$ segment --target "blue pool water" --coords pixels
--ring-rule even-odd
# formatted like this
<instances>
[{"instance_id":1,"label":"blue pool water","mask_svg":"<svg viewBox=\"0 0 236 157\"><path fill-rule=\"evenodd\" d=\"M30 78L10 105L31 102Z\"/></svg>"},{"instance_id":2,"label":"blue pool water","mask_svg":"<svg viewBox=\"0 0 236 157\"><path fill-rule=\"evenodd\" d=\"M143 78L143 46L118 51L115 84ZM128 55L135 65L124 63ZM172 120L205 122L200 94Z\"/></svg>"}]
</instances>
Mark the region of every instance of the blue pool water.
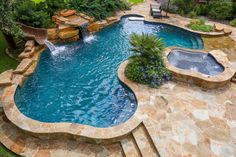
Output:
<instances>
[{"instance_id":1,"label":"blue pool water","mask_svg":"<svg viewBox=\"0 0 236 157\"><path fill-rule=\"evenodd\" d=\"M130 50L129 37L132 32L141 33L143 32L153 34L164 39L166 46L179 46L189 48L196 48L201 49L203 46L201 38L199 36L171 26L160 24L146 23L142 21L130 21L125 17L119 23L108 27L97 33L94 40L87 42L80 41L63 45L57 45L61 51L57 54L53 56L47 49L42 55L36 70L34 74L25 81L23 87L17 89L15 97L15 101L20 111L30 118L44 122L68 122L84 124L99 127L107 127L117 125L128 120L134 113L137 106L134 94L118 81L117 74L118 66L132 54Z\"/></svg>"}]
</instances>

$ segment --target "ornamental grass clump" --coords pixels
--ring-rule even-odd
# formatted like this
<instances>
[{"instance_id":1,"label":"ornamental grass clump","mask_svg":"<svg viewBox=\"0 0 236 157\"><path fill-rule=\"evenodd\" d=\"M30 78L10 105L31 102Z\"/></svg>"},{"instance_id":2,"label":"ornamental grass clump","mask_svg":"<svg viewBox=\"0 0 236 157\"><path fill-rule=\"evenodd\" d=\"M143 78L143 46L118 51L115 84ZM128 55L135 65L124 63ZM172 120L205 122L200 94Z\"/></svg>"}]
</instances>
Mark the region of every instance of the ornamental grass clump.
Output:
<instances>
[{"instance_id":1,"label":"ornamental grass clump","mask_svg":"<svg viewBox=\"0 0 236 157\"><path fill-rule=\"evenodd\" d=\"M125 73L126 77L135 82L148 85L152 87L159 87L163 82L171 79L170 73L167 69L164 64L163 58L164 44L162 40L153 35L146 34L142 33L141 35L136 34L132 34L131 36L130 43L132 45L132 49L131 49L134 53L134 55L130 57L129 62L125 70Z\"/></svg>"}]
</instances>

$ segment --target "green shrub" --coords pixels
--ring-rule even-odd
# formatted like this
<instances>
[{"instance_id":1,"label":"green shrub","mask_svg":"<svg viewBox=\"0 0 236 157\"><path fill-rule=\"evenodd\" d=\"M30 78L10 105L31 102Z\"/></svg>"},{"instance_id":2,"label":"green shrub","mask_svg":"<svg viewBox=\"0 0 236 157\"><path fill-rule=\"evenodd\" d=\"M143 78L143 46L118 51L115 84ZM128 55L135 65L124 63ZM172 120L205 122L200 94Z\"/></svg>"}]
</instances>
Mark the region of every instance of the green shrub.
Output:
<instances>
[{"instance_id":1,"label":"green shrub","mask_svg":"<svg viewBox=\"0 0 236 157\"><path fill-rule=\"evenodd\" d=\"M193 30L205 32L212 32L213 30L213 26L209 25L197 25L193 24L195 25L190 25L189 28Z\"/></svg>"},{"instance_id":2,"label":"green shrub","mask_svg":"<svg viewBox=\"0 0 236 157\"><path fill-rule=\"evenodd\" d=\"M174 5L178 8L177 11L179 14L184 15L188 14L189 13L194 9L193 0L173 0L172 4L173 2L173 6Z\"/></svg>"},{"instance_id":3,"label":"green shrub","mask_svg":"<svg viewBox=\"0 0 236 157\"><path fill-rule=\"evenodd\" d=\"M234 27L236 27L236 18L230 22L230 25Z\"/></svg>"},{"instance_id":4,"label":"green shrub","mask_svg":"<svg viewBox=\"0 0 236 157\"><path fill-rule=\"evenodd\" d=\"M193 18L197 17L197 13L195 11L191 11L188 15L188 17Z\"/></svg>"},{"instance_id":5,"label":"green shrub","mask_svg":"<svg viewBox=\"0 0 236 157\"><path fill-rule=\"evenodd\" d=\"M203 16L207 15L209 9L208 5L204 4L197 4L194 8L194 10L199 17L200 15Z\"/></svg>"},{"instance_id":6,"label":"green shrub","mask_svg":"<svg viewBox=\"0 0 236 157\"><path fill-rule=\"evenodd\" d=\"M135 82L148 85L152 87L157 87L159 86L164 82L162 81L171 80L170 73L165 66L163 60L163 55L164 45L161 39L157 39L156 36L145 34L140 35L134 34L133 35L132 33L130 42L132 46L132 50L134 54L129 60L129 62L125 70L125 73L126 77Z\"/></svg>"},{"instance_id":7,"label":"green shrub","mask_svg":"<svg viewBox=\"0 0 236 157\"><path fill-rule=\"evenodd\" d=\"M205 23L205 19L201 18L197 19L193 19L190 21L190 25L204 25Z\"/></svg>"},{"instance_id":8,"label":"green shrub","mask_svg":"<svg viewBox=\"0 0 236 157\"><path fill-rule=\"evenodd\" d=\"M17 3L16 7L15 5L15 16L18 21L27 25L35 27L46 28L54 26L51 20L51 17L56 11L67 8L67 3L63 0L47 0L36 3L31 0L19 0Z\"/></svg>"},{"instance_id":9,"label":"green shrub","mask_svg":"<svg viewBox=\"0 0 236 157\"><path fill-rule=\"evenodd\" d=\"M196 31L209 32L213 31L214 29L214 27L210 25L205 25L205 19L201 18L199 19L195 19L191 20L189 24L186 26L189 28Z\"/></svg>"},{"instance_id":10,"label":"green shrub","mask_svg":"<svg viewBox=\"0 0 236 157\"><path fill-rule=\"evenodd\" d=\"M129 9L129 4L122 0L105 0L107 1L101 0L69 0L69 4L70 8L73 8L80 12L83 12L100 20L100 19L104 19L108 17L113 15L117 10L125 10Z\"/></svg>"},{"instance_id":11,"label":"green shrub","mask_svg":"<svg viewBox=\"0 0 236 157\"><path fill-rule=\"evenodd\" d=\"M218 19L222 20L231 18L233 15L233 4L231 0L213 0L215 1L210 1L209 6L209 12L208 14L211 18Z\"/></svg>"}]
</instances>

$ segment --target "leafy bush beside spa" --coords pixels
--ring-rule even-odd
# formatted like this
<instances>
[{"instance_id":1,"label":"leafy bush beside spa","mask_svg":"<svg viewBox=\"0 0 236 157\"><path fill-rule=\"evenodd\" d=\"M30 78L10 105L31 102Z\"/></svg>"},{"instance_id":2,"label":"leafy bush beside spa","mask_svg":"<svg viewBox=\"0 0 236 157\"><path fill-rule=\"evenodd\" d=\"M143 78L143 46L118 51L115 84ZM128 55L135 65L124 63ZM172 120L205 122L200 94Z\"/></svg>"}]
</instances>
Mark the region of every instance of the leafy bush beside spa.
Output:
<instances>
[{"instance_id":1,"label":"leafy bush beside spa","mask_svg":"<svg viewBox=\"0 0 236 157\"><path fill-rule=\"evenodd\" d=\"M164 81L167 81L171 79L170 73L166 68L164 64L163 58L164 44L160 38L159 40L156 36L142 33L141 35L133 34L131 36L130 42L132 46L132 50L135 54L129 58L129 62L125 70L125 74L127 78L135 82L151 86L152 87L157 87L161 85Z\"/></svg>"}]
</instances>

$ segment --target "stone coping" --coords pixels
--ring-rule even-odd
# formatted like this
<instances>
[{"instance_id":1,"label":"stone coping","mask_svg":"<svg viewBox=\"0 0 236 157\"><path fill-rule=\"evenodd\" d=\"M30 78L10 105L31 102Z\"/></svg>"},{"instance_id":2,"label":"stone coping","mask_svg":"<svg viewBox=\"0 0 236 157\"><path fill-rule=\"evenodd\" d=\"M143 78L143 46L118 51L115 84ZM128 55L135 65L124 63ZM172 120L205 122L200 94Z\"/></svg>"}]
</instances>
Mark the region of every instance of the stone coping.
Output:
<instances>
[{"instance_id":1,"label":"stone coping","mask_svg":"<svg viewBox=\"0 0 236 157\"><path fill-rule=\"evenodd\" d=\"M170 70L172 74L174 79L178 81L181 81L195 84L201 87L210 89L215 88L221 87L230 82L231 78L234 76L235 72L229 61L223 51L219 50L213 50L209 52L202 50L195 50L183 48L175 47L169 47L165 49L164 56L164 60L166 67ZM169 63L168 59L168 55L172 52L173 49L187 50L189 52L197 52L208 53L214 57L218 63L222 65L224 67L224 71L218 75L210 76L199 72L195 72L190 70L182 69L176 67Z\"/></svg>"},{"instance_id":2,"label":"stone coping","mask_svg":"<svg viewBox=\"0 0 236 157\"><path fill-rule=\"evenodd\" d=\"M118 76L120 80L125 84L127 84L129 88L133 91L136 96L137 102L137 109L134 114L130 119L123 123L119 125L111 127L105 128L99 128L87 125L80 124L74 123L47 123L34 120L22 114L17 107L14 100L15 93L17 89L18 85L15 84L5 88L2 95L2 99L4 111L8 119L14 124L21 129L36 136L41 135L39 134L47 135L51 136L51 134L63 134L71 135L76 138L84 137L82 138L88 138L94 142L99 143L97 142L115 141L131 132L134 129L142 122L141 115L140 115L142 108L142 98L140 94L136 92L137 86L135 83L133 83L125 78L124 73L125 66L127 62L126 62L120 66L118 72Z\"/></svg>"},{"instance_id":3,"label":"stone coping","mask_svg":"<svg viewBox=\"0 0 236 157\"><path fill-rule=\"evenodd\" d=\"M144 21L147 22L149 22L158 24L158 23L162 24L166 24L172 26L182 29L183 29L189 32L198 34L202 36L212 36L210 37L218 36L222 36L229 35L229 33L221 32L205 32L192 30L188 28L185 26L178 25L170 22L164 21L160 19L155 18L151 18L146 16L140 15L142 14L125 13L124 15L120 16L120 19L124 17L135 15L133 16L139 16L144 17Z\"/></svg>"}]
</instances>

